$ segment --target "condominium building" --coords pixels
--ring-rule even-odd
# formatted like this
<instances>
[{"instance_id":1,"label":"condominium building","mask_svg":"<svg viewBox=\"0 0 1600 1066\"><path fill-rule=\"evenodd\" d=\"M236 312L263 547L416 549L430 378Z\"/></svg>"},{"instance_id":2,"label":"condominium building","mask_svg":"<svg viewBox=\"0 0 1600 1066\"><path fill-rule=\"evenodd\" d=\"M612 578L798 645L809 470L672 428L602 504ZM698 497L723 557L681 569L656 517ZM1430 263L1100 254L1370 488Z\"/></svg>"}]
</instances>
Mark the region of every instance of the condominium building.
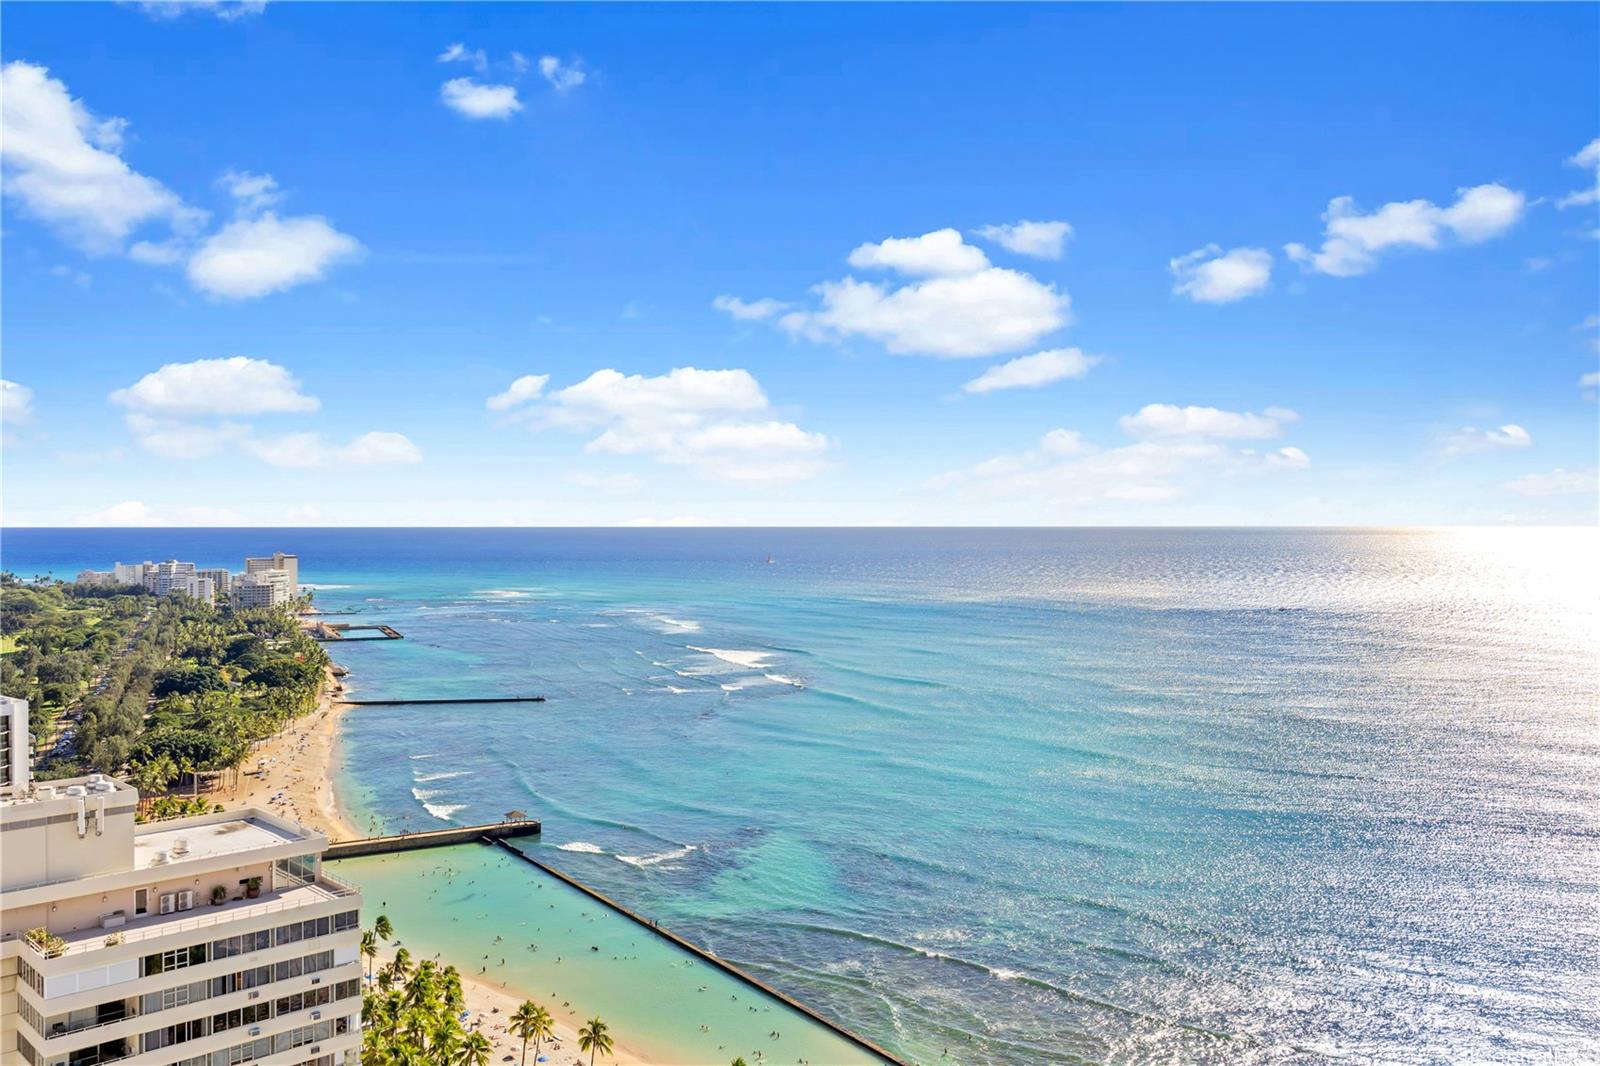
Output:
<instances>
[{"instance_id":1,"label":"condominium building","mask_svg":"<svg viewBox=\"0 0 1600 1066\"><path fill-rule=\"evenodd\" d=\"M154 586L152 590L157 596L165 596L175 592L189 593L197 576L197 568L193 562L182 562L175 560L167 560L157 564L154 573Z\"/></svg>"},{"instance_id":2,"label":"condominium building","mask_svg":"<svg viewBox=\"0 0 1600 1066\"><path fill-rule=\"evenodd\" d=\"M0 696L0 797L15 789L27 787L31 770L31 753L29 749L29 704L23 699Z\"/></svg>"},{"instance_id":3,"label":"condominium building","mask_svg":"<svg viewBox=\"0 0 1600 1066\"><path fill-rule=\"evenodd\" d=\"M232 588L232 577L230 571L224 568L207 568L205 569L197 569L196 574L197 578L208 580L212 583L212 596L226 595Z\"/></svg>"},{"instance_id":4,"label":"condominium building","mask_svg":"<svg viewBox=\"0 0 1600 1066\"><path fill-rule=\"evenodd\" d=\"M119 562L115 563L112 571L116 585L143 585L145 573L154 570L155 563L147 561L142 563L124 564Z\"/></svg>"},{"instance_id":5,"label":"condominium building","mask_svg":"<svg viewBox=\"0 0 1600 1066\"><path fill-rule=\"evenodd\" d=\"M97 571L89 569L78 572L75 578L75 583L84 585L101 586L109 586L115 584L115 576L113 571Z\"/></svg>"},{"instance_id":6,"label":"condominium building","mask_svg":"<svg viewBox=\"0 0 1600 1066\"><path fill-rule=\"evenodd\" d=\"M291 600L299 595L298 578L298 556L279 551L264 557L246 557L245 562L245 575L269 572L279 572L287 574L288 594Z\"/></svg>"},{"instance_id":7,"label":"condominium building","mask_svg":"<svg viewBox=\"0 0 1600 1066\"><path fill-rule=\"evenodd\" d=\"M232 594L234 605L243 608L268 607L280 606L292 602L294 595L291 573L283 570L256 570L243 573L237 576L233 586Z\"/></svg>"},{"instance_id":8,"label":"condominium building","mask_svg":"<svg viewBox=\"0 0 1600 1066\"><path fill-rule=\"evenodd\" d=\"M282 1066L356 1066L361 1042L360 893L319 869L325 838L256 808L136 826L137 791L117 779L92 775L44 784L13 781L0 795L0 1066L85 1066L124 1061L133 1066L226 1066L254 1062Z\"/></svg>"}]
</instances>

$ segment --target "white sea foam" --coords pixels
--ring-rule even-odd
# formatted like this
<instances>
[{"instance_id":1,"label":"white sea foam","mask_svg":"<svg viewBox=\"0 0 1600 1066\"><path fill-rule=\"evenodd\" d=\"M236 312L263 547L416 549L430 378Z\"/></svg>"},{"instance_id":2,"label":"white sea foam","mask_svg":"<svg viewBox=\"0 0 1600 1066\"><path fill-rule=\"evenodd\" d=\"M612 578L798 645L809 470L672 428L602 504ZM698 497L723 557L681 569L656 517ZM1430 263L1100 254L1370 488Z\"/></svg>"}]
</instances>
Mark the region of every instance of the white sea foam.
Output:
<instances>
[{"instance_id":1,"label":"white sea foam","mask_svg":"<svg viewBox=\"0 0 1600 1066\"><path fill-rule=\"evenodd\" d=\"M420 774L414 773L414 780L419 783L450 779L469 775L471 771L449 771L445 772L426 773Z\"/></svg>"},{"instance_id":2,"label":"white sea foam","mask_svg":"<svg viewBox=\"0 0 1600 1066\"><path fill-rule=\"evenodd\" d=\"M413 760L429 759L438 757L438 753L424 753L420 754L413 754L408 757Z\"/></svg>"},{"instance_id":3,"label":"white sea foam","mask_svg":"<svg viewBox=\"0 0 1600 1066\"><path fill-rule=\"evenodd\" d=\"M613 624L609 623L581 623L579 627L586 628L614 628Z\"/></svg>"},{"instance_id":4,"label":"white sea foam","mask_svg":"<svg viewBox=\"0 0 1600 1066\"><path fill-rule=\"evenodd\" d=\"M769 652L713 648L687 645L688 649L708 654L725 662L753 670L761 670L772 656Z\"/></svg>"},{"instance_id":5,"label":"white sea foam","mask_svg":"<svg viewBox=\"0 0 1600 1066\"><path fill-rule=\"evenodd\" d=\"M429 790L413 788L411 793L417 801L422 804L429 814L441 820L450 820L453 815L466 808L466 804L437 803L433 801L444 794L442 790Z\"/></svg>"},{"instance_id":6,"label":"white sea foam","mask_svg":"<svg viewBox=\"0 0 1600 1066\"><path fill-rule=\"evenodd\" d=\"M804 688L805 684L802 680L785 675L772 673L765 673L765 678L773 682L792 686L798 688Z\"/></svg>"},{"instance_id":7,"label":"white sea foam","mask_svg":"<svg viewBox=\"0 0 1600 1066\"><path fill-rule=\"evenodd\" d=\"M575 841L557 845L558 850L590 854L605 854L604 849L595 844L583 841Z\"/></svg>"},{"instance_id":8,"label":"white sea foam","mask_svg":"<svg viewBox=\"0 0 1600 1066\"><path fill-rule=\"evenodd\" d=\"M1018 979L1025 976L1022 972L1017 970L999 967L989 967L989 972L999 979L1005 981L1010 981Z\"/></svg>"},{"instance_id":9,"label":"white sea foam","mask_svg":"<svg viewBox=\"0 0 1600 1066\"><path fill-rule=\"evenodd\" d=\"M638 856L616 855L619 861L641 868L657 865L686 857L699 848L695 845L686 845L677 849L652 855Z\"/></svg>"},{"instance_id":10,"label":"white sea foam","mask_svg":"<svg viewBox=\"0 0 1600 1066\"><path fill-rule=\"evenodd\" d=\"M739 684L724 683L719 686L724 691L730 692L743 690L746 686Z\"/></svg>"},{"instance_id":11,"label":"white sea foam","mask_svg":"<svg viewBox=\"0 0 1600 1066\"><path fill-rule=\"evenodd\" d=\"M683 620L663 615L654 615L652 619L671 629L684 632L698 632L701 628L700 623L690 620Z\"/></svg>"},{"instance_id":12,"label":"white sea foam","mask_svg":"<svg viewBox=\"0 0 1600 1066\"><path fill-rule=\"evenodd\" d=\"M517 589L488 589L479 591L475 594L486 598L503 599L514 599L525 598L532 595L530 591Z\"/></svg>"}]
</instances>

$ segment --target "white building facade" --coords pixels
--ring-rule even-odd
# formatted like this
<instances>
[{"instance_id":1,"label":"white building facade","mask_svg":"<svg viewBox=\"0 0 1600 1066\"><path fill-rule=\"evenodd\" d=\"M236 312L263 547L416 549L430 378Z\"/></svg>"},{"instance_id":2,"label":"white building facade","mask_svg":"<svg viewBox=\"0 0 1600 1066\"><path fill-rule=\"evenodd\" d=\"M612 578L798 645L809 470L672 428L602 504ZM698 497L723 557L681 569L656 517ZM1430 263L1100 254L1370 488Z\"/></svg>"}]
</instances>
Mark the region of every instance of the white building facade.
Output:
<instances>
[{"instance_id":1,"label":"white building facade","mask_svg":"<svg viewBox=\"0 0 1600 1066\"><path fill-rule=\"evenodd\" d=\"M325 838L256 808L136 826L137 791L119 780L93 775L43 786L13 780L0 794L0 1066L92 1066L115 1062L154 1066L226 1066L254 1062L285 1066L355 1066L359 1062L362 964L359 952L361 895L319 869Z\"/></svg>"}]
</instances>

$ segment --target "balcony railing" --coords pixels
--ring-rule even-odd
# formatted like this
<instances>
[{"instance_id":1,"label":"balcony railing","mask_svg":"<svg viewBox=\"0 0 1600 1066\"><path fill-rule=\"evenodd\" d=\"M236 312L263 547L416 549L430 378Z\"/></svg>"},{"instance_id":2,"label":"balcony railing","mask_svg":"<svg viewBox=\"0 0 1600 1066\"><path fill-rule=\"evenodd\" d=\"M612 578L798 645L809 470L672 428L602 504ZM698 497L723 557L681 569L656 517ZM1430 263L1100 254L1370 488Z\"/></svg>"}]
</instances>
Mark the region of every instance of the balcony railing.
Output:
<instances>
[{"instance_id":1,"label":"balcony railing","mask_svg":"<svg viewBox=\"0 0 1600 1066\"><path fill-rule=\"evenodd\" d=\"M40 957L50 959L79 955L123 944L136 943L181 932L231 924L262 915L298 909L318 902L346 897L357 893L359 889L331 877L319 875L317 882L302 884L273 893L273 898L253 903L238 901L207 909L186 919L171 915L151 916L116 929L84 931L67 935L65 947L52 953L30 939L24 941Z\"/></svg>"}]
</instances>

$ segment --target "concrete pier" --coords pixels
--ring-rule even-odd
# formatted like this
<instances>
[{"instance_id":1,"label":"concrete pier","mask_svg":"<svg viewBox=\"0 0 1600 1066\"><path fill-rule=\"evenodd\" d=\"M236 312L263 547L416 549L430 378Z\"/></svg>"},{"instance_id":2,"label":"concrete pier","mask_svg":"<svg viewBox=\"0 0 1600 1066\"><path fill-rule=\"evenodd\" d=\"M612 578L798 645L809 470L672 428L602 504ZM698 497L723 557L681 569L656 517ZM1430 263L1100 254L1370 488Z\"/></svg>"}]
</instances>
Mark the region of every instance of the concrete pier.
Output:
<instances>
[{"instance_id":1,"label":"concrete pier","mask_svg":"<svg viewBox=\"0 0 1600 1066\"><path fill-rule=\"evenodd\" d=\"M537 835L541 833L541 822L535 819L523 819L471 826L455 827L416 833L407 833L330 843L322 855L330 860L378 854L382 854L476 842L496 842L509 838Z\"/></svg>"},{"instance_id":2,"label":"concrete pier","mask_svg":"<svg viewBox=\"0 0 1600 1066\"><path fill-rule=\"evenodd\" d=\"M529 696L459 697L404 699L340 700L338 702L348 706L390 706L413 705L470 704L516 703L531 702L541 703L545 701L545 696Z\"/></svg>"}]
</instances>

